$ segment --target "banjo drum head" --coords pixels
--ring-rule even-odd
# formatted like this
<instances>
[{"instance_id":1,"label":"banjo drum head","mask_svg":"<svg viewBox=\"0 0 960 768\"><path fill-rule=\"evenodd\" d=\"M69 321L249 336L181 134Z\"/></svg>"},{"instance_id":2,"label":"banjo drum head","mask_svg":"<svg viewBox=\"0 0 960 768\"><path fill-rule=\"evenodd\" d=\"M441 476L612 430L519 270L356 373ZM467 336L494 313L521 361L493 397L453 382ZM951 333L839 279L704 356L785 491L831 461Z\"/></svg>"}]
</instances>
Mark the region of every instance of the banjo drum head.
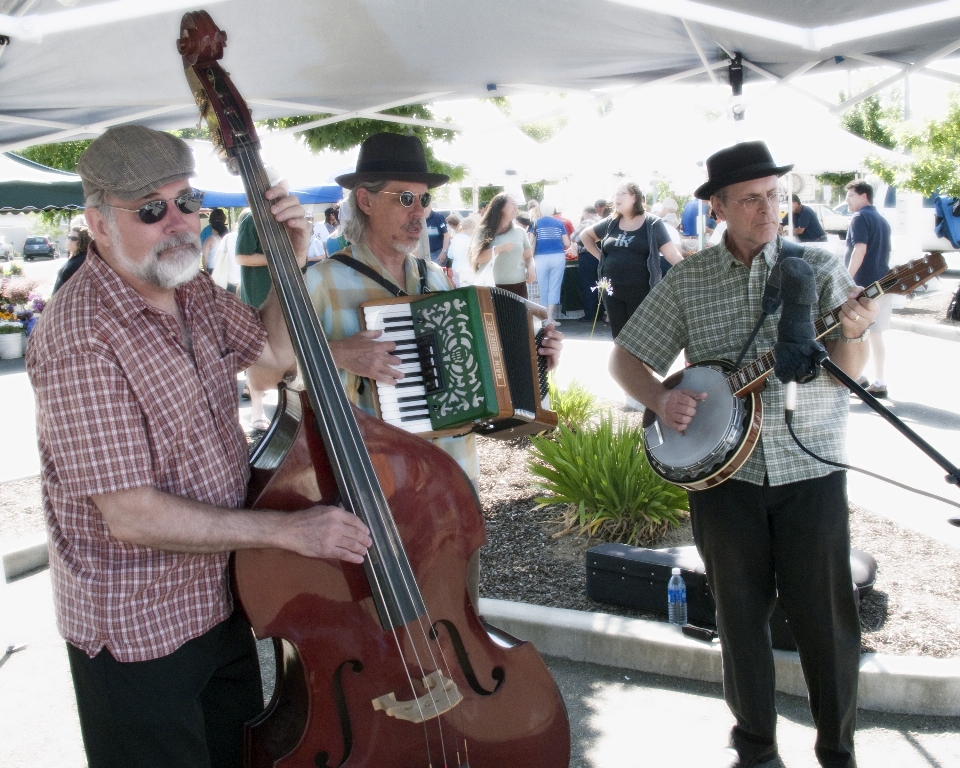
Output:
<instances>
[{"instance_id":1,"label":"banjo drum head","mask_svg":"<svg viewBox=\"0 0 960 768\"><path fill-rule=\"evenodd\" d=\"M706 461L709 465L720 447L726 444L731 428L736 429L738 425L731 417L737 410L734 397L726 380L726 374L713 367L705 366L691 366L684 369L681 380L676 386L696 392L707 392L708 396L698 403L696 415L684 434L680 433L660 424L663 441L659 446L647 448L653 457L662 464L675 470L696 469L701 467Z\"/></svg>"}]
</instances>

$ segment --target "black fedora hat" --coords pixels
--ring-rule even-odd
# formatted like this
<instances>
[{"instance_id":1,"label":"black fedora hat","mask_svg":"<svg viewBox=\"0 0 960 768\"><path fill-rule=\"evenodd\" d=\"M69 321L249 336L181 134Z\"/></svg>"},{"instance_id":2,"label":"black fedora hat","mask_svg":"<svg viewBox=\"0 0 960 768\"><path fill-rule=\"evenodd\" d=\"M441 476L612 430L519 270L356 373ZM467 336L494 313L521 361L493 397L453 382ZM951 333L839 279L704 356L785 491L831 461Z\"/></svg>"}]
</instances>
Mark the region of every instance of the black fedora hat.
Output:
<instances>
[{"instance_id":1,"label":"black fedora hat","mask_svg":"<svg viewBox=\"0 0 960 768\"><path fill-rule=\"evenodd\" d=\"M442 185L449 180L448 175L429 173L422 142L415 136L408 136L392 133L378 133L367 138L361 145L355 172L336 177L336 182L342 187L352 190L355 185L362 182L395 180L424 183L430 188Z\"/></svg>"},{"instance_id":2,"label":"black fedora hat","mask_svg":"<svg viewBox=\"0 0 960 768\"><path fill-rule=\"evenodd\" d=\"M707 200L721 188L738 183L771 176L782 176L793 168L793 164L777 167L766 144L761 141L752 141L737 144L714 153L707 160L708 181L698 188L694 194L698 199Z\"/></svg>"}]
</instances>

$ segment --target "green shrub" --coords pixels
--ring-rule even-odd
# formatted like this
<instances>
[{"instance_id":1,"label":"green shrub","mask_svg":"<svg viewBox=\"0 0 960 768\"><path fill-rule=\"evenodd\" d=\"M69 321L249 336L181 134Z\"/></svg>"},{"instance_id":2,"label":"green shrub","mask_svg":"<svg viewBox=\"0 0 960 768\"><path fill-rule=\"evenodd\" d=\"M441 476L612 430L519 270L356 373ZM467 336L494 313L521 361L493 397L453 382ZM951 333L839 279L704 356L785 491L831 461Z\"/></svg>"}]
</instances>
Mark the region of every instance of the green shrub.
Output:
<instances>
[{"instance_id":1,"label":"green shrub","mask_svg":"<svg viewBox=\"0 0 960 768\"><path fill-rule=\"evenodd\" d=\"M677 527L687 514L688 504L686 491L659 478L649 466L642 447L642 427L618 418L616 423L609 412L596 424L575 432L562 424L553 438L533 437L529 470L540 479L535 482L547 495L536 498L539 505L567 505L564 516L565 528L560 534L573 533L641 546L645 546L658 540L670 526Z\"/></svg>"},{"instance_id":2,"label":"green shrub","mask_svg":"<svg viewBox=\"0 0 960 768\"><path fill-rule=\"evenodd\" d=\"M557 413L559 422L574 431L579 430L586 426L590 419L600 411L596 396L575 380L564 390L560 390L553 375L548 380L551 409Z\"/></svg>"}]
</instances>

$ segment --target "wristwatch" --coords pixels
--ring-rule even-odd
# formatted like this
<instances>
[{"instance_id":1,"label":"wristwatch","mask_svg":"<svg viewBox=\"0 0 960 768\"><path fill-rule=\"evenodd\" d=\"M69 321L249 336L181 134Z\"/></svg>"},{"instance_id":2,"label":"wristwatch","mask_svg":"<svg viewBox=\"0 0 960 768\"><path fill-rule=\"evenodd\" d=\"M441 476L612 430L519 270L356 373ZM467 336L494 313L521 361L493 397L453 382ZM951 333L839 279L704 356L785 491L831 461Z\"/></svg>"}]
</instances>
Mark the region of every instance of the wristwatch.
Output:
<instances>
[{"instance_id":1,"label":"wristwatch","mask_svg":"<svg viewBox=\"0 0 960 768\"><path fill-rule=\"evenodd\" d=\"M843 343L855 344L860 343L864 341L869 331L869 327L862 332L860 336L853 338L846 337L841 330L840 339Z\"/></svg>"}]
</instances>

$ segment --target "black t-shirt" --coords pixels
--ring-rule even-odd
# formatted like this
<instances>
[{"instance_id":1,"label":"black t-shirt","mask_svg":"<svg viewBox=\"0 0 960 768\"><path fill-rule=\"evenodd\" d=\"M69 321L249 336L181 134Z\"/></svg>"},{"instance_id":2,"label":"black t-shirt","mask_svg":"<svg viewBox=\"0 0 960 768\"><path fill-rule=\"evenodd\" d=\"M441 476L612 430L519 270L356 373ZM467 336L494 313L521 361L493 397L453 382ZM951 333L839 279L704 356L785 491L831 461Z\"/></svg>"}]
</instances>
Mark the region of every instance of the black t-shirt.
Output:
<instances>
[{"instance_id":1,"label":"black t-shirt","mask_svg":"<svg viewBox=\"0 0 960 768\"><path fill-rule=\"evenodd\" d=\"M602 276L611 279L615 291L617 285L649 285L650 276L647 264L649 253L649 234L650 218L648 215L639 229L625 232L619 228L619 218L607 217L593 226L594 233L600 238L600 246L603 254L602 265ZM658 250L665 244L670 242L670 236L663 221L658 219L654 227L654 240Z\"/></svg>"}]
</instances>

